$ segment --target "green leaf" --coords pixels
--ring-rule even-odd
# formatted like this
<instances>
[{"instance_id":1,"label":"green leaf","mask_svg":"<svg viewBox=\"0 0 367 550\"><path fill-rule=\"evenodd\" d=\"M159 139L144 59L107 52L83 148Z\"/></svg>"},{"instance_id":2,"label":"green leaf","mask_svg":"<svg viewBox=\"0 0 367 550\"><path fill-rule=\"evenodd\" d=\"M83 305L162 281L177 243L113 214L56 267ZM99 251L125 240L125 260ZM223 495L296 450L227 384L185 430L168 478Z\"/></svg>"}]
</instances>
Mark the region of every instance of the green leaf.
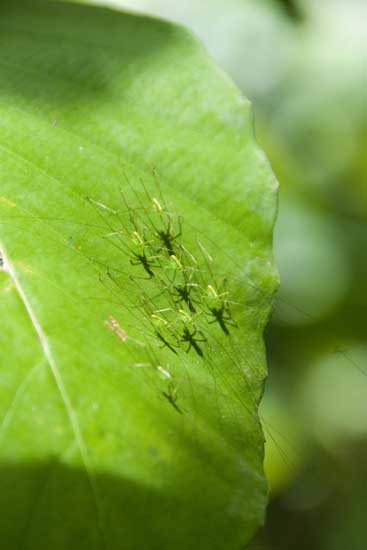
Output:
<instances>
[{"instance_id":1,"label":"green leaf","mask_svg":"<svg viewBox=\"0 0 367 550\"><path fill-rule=\"evenodd\" d=\"M45 2L1 2L0 121L0 238L5 270L1 275L2 314L0 390L0 542L6 550L127 549L237 549L247 542L263 519L267 491L262 469L263 437L257 413L266 371L262 336L277 278L272 264L271 241L276 201L276 182L253 137L251 108L230 81L212 63L200 45L184 29L156 20L91 7ZM189 291L191 302L179 295Z\"/></svg>"}]
</instances>

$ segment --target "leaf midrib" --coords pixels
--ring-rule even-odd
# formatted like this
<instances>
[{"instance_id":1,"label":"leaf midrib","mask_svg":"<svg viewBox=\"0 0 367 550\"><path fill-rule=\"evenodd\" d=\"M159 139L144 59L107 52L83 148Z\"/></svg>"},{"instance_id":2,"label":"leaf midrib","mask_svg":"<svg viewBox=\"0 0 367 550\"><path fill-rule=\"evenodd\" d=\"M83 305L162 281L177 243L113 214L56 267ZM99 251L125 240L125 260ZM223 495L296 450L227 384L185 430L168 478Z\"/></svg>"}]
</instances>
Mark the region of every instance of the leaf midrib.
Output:
<instances>
[{"instance_id":1,"label":"leaf midrib","mask_svg":"<svg viewBox=\"0 0 367 550\"><path fill-rule=\"evenodd\" d=\"M4 264L6 265L8 274L12 281L29 319L36 333L45 359L53 376L70 424L87 476L94 502L97 516L99 530L102 526L101 521L101 516L96 479L87 457L87 450L77 416L57 365L52 353L48 340L34 311L25 291L21 285L4 247L0 242L0 249Z\"/></svg>"}]
</instances>

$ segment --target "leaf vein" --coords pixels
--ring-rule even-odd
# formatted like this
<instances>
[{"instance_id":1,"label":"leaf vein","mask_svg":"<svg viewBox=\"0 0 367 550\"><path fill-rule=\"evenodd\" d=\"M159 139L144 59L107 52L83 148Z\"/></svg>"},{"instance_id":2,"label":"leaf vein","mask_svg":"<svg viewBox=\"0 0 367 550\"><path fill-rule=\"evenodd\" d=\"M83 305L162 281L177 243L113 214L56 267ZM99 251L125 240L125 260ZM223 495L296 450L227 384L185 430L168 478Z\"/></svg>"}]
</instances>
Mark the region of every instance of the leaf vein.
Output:
<instances>
[{"instance_id":1,"label":"leaf vein","mask_svg":"<svg viewBox=\"0 0 367 550\"><path fill-rule=\"evenodd\" d=\"M27 373L21 382L18 386L8 407L6 411L0 424L0 438L4 435L7 429L10 424L18 400L24 392L32 377L39 368L44 365L44 359L33 366Z\"/></svg>"},{"instance_id":2,"label":"leaf vein","mask_svg":"<svg viewBox=\"0 0 367 550\"><path fill-rule=\"evenodd\" d=\"M9 274L22 301L36 333L38 337L41 347L55 381L68 417L81 457L84 467L86 471L94 500L100 526L101 528L101 512L99 504L97 487L95 477L89 463L87 449L81 430L78 419L60 372L56 362L54 358L47 338L28 298L16 274L2 245L1 246L2 254Z\"/></svg>"}]
</instances>

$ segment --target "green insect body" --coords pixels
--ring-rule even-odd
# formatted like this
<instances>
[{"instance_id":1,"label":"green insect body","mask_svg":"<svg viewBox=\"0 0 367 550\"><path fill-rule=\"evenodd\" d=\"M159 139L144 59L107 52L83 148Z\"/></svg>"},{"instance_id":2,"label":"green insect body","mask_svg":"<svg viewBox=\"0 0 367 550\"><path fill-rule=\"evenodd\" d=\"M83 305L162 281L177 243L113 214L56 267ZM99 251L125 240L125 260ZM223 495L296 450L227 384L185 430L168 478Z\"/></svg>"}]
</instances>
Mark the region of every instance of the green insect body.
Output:
<instances>
[{"instance_id":1,"label":"green insect body","mask_svg":"<svg viewBox=\"0 0 367 550\"><path fill-rule=\"evenodd\" d=\"M217 323L223 332L227 335L229 335L229 331L228 326L237 327L237 325L233 319L228 299L229 293L227 289L220 293L219 287L209 284L207 288L206 305L207 303L207 316L212 319L207 322L210 324ZM226 283L224 280L223 286L226 288Z\"/></svg>"}]
</instances>

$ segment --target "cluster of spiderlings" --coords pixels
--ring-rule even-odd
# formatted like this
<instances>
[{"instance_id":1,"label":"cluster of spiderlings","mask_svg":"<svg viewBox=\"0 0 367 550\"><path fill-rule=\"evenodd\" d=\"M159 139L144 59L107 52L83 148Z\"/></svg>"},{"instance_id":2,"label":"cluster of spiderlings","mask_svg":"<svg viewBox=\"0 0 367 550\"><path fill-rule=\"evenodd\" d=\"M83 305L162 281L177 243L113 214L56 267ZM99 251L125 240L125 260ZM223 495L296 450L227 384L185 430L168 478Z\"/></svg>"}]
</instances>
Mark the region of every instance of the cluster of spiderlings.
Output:
<instances>
[{"instance_id":1,"label":"cluster of spiderlings","mask_svg":"<svg viewBox=\"0 0 367 550\"><path fill-rule=\"evenodd\" d=\"M128 197L121 192L123 210L116 211L92 199L93 206L106 211L101 215L105 219L106 214L112 214L113 223L107 223L110 230L107 237L123 254L132 268L128 269L128 279L135 284L139 293L139 308L143 315L155 347L164 348L176 356L182 352L196 355L199 360L205 360L209 336L208 331L209 325L216 324L222 334L229 336L231 327L235 327L226 280L216 278L212 271L213 260L201 244L197 243L194 251L184 244L183 219L170 211L160 191L157 197L150 194L142 183L139 191L133 190ZM163 368L153 352L154 357L135 365L153 367L166 382L166 389L162 394L177 411L181 412L177 405L177 387L167 365ZM118 285L118 275L108 272L109 277Z\"/></svg>"},{"instance_id":2,"label":"cluster of spiderlings","mask_svg":"<svg viewBox=\"0 0 367 550\"><path fill-rule=\"evenodd\" d=\"M236 326L230 307L229 293L225 278L218 282L214 279L211 268L212 259L202 246L194 253L187 248L183 241L182 218L170 212L163 198L152 197L144 188L146 201L139 200L138 204L130 204L124 199L129 215L127 232L129 236L128 252L130 264L140 268L140 274L134 273L130 276L136 281L143 277L149 282L141 296L141 307L150 323L154 334L159 344L177 355L180 350L196 353L201 359L205 357L204 348L207 341L206 324L216 324L225 335L229 336L230 328Z\"/></svg>"}]
</instances>

